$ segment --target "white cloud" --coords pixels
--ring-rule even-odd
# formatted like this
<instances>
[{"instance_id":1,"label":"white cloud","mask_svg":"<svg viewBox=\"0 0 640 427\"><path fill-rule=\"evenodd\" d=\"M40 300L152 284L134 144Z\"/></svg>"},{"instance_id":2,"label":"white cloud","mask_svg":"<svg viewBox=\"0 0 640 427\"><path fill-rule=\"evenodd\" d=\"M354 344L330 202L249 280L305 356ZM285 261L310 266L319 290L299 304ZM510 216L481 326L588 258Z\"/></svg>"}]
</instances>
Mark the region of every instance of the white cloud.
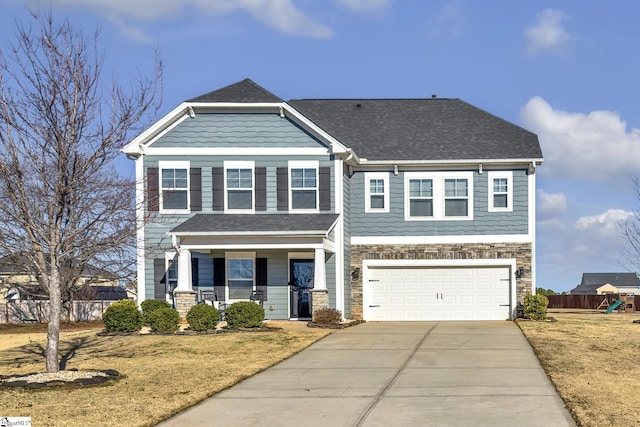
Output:
<instances>
[{"instance_id":1,"label":"white cloud","mask_svg":"<svg viewBox=\"0 0 640 427\"><path fill-rule=\"evenodd\" d=\"M465 26L465 20L463 8L456 0L443 6L440 10L435 20L432 24L430 38L435 40L445 36L454 37L459 35L463 30Z\"/></svg>"},{"instance_id":2,"label":"white cloud","mask_svg":"<svg viewBox=\"0 0 640 427\"><path fill-rule=\"evenodd\" d=\"M610 209L599 215L589 216L585 216L578 219L575 224L576 229L585 231L604 237L613 237L620 234L620 226L622 222L626 221L629 217L633 216L633 212L620 209Z\"/></svg>"},{"instance_id":3,"label":"white cloud","mask_svg":"<svg viewBox=\"0 0 640 427\"><path fill-rule=\"evenodd\" d=\"M338 4L349 9L354 12L369 12L381 10L385 9L390 4L390 0L337 0Z\"/></svg>"},{"instance_id":4,"label":"white cloud","mask_svg":"<svg viewBox=\"0 0 640 427\"><path fill-rule=\"evenodd\" d=\"M567 199L565 193L546 193L541 189L537 191L537 213L543 218L549 218L562 215L567 211Z\"/></svg>"},{"instance_id":5,"label":"white cloud","mask_svg":"<svg viewBox=\"0 0 640 427\"><path fill-rule=\"evenodd\" d=\"M566 19L563 11L552 9L546 9L536 16L536 23L526 28L524 31L527 43L527 50L530 55L534 56L547 53L551 54L555 54L563 52L573 37L564 27L563 23Z\"/></svg>"},{"instance_id":6,"label":"white cloud","mask_svg":"<svg viewBox=\"0 0 640 427\"><path fill-rule=\"evenodd\" d=\"M124 33L132 35L138 40L147 38L144 31L130 24L126 25L122 22L123 17L140 21L152 21L174 17L179 15L188 9L193 9L199 14L219 16L237 11L244 11L260 22L285 34L318 38L331 38L334 34L332 29L308 17L294 5L292 0L174 0L168 1L144 0L58 0L55 6L78 7L84 7L92 9L100 13L123 29ZM27 5L38 7L48 7L50 0L24 0Z\"/></svg>"},{"instance_id":7,"label":"white cloud","mask_svg":"<svg viewBox=\"0 0 640 427\"><path fill-rule=\"evenodd\" d=\"M626 124L617 113L610 111L594 111L587 114L567 112L555 109L541 97L532 97L521 110L521 119L527 128L538 134L542 147L545 163L541 170L543 174L558 177L596 179L604 181L634 176L640 169L640 130L634 128L627 132Z\"/></svg>"}]
</instances>

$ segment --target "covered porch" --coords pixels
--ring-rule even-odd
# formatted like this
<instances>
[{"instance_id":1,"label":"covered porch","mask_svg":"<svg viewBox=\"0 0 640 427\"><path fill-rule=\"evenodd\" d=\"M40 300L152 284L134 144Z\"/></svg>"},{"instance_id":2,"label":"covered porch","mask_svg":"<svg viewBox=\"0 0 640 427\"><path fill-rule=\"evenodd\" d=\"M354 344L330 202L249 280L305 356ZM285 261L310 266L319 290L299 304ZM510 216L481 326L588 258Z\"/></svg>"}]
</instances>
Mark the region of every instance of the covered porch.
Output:
<instances>
[{"instance_id":1,"label":"covered porch","mask_svg":"<svg viewBox=\"0 0 640 427\"><path fill-rule=\"evenodd\" d=\"M267 214L260 215L232 214L200 214L192 217L169 232L175 252L171 262L175 269L176 282L172 293L176 307L181 315L185 316L190 307L201 301L203 293L226 306L238 301L249 300L258 293L267 319L310 319L314 311L327 307L336 308L336 295L339 291L336 285L335 244L331 235L339 215L331 214L301 214L297 215Z\"/></svg>"}]
</instances>

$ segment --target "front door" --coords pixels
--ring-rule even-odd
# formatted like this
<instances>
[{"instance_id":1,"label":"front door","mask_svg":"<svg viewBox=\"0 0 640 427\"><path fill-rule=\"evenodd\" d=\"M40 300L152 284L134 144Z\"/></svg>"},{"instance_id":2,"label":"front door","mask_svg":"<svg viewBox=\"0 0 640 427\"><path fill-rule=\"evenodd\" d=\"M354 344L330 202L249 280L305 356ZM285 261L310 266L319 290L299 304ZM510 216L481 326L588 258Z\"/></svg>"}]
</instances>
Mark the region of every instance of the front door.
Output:
<instances>
[{"instance_id":1,"label":"front door","mask_svg":"<svg viewBox=\"0 0 640 427\"><path fill-rule=\"evenodd\" d=\"M309 290L313 288L314 284L314 260L306 259L290 259L290 270L291 308L290 312L292 318L311 318L310 295Z\"/></svg>"}]
</instances>

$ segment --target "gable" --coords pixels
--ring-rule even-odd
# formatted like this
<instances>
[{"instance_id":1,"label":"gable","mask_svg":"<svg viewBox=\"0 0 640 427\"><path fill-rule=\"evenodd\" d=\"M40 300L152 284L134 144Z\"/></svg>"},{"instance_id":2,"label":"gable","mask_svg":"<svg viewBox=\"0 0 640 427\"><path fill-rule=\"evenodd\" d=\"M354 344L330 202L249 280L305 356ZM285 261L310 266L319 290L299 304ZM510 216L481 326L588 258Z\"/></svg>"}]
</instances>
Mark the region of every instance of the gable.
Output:
<instances>
[{"instance_id":1,"label":"gable","mask_svg":"<svg viewBox=\"0 0 640 427\"><path fill-rule=\"evenodd\" d=\"M277 113L232 113L196 112L195 117L185 119L150 145L155 148L180 147L200 148L269 147L316 148L320 146L327 147L320 140L312 136L286 117L282 117Z\"/></svg>"}]
</instances>

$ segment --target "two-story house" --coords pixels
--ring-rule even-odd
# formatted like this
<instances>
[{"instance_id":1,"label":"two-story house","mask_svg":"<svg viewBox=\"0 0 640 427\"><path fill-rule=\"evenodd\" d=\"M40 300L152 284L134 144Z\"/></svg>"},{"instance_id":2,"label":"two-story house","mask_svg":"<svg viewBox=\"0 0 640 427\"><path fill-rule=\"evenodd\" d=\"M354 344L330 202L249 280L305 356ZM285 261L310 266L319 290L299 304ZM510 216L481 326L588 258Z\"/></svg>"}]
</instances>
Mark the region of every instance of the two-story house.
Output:
<instances>
[{"instance_id":1,"label":"two-story house","mask_svg":"<svg viewBox=\"0 0 640 427\"><path fill-rule=\"evenodd\" d=\"M138 183L138 302L151 298L173 301L183 315L203 291L213 292L224 304L249 299L253 292L260 291L267 319L308 319L315 310L325 307L340 309L345 318L372 320L508 319L514 316L517 303L528 293L535 293L535 172L543 157L536 135L458 99L320 99L284 101L248 79L186 101L129 143L123 151L135 160Z\"/></svg>"}]
</instances>

